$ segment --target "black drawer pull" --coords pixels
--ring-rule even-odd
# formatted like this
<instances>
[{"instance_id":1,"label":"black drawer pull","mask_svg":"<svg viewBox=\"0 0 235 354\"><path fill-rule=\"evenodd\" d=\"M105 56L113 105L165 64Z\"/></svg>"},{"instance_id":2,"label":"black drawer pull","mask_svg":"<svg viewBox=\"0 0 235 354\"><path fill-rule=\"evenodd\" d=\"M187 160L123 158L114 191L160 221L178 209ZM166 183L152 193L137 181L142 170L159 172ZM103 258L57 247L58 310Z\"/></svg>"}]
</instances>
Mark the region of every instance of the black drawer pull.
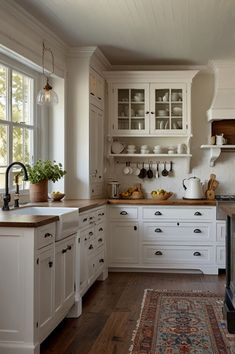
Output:
<instances>
[{"instance_id":1,"label":"black drawer pull","mask_svg":"<svg viewBox=\"0 0 235 354\"><path fill-rule=\"evenodd\" d=\"M149 114L149 110L148 112L147 110L145 114Z\"/></svg>"},{"instance_id":2,"label":"black drawer pull","mask_svg":"<svg viewBox=\"0 0 235 354\"><path fill-rule=\"evenodd\" d=\"M201 256L201 253L199 252L195 252L194 251L193 256Z\"/></svg>"},{"instance_id":3,"label":"black drawer pull","mask_svg":"<svg viewBox=\"0 0 235 354\"><path fill-rule=\"evenodd\" d=\"M71 244L70 246L69 244L67 247L67 250L71 250L72 248Z\"/></svg>"},{"instance_id":4,"label":"black drawer pull","mask_svg":"<svg viewBox=\"0 0 235 354\"><path fill-rule=\"evenodd\" d=\"M194 213L195 216L201 216L202 214L201 213L197 211L197 212Z\"/></svg>"},{"instance_id":5,"label":"black drawer pull","mask_svg":"<svg viewBox=\"0 0 235 354\"><path fill-rule=\"evenodd\" d=\"M103 211L102 216L104 216L105 215Z\"/></svg>"},{"instance_id":6,"label":"black drawer pull","mask_svg":"<svg viewBox=\"0 0 235 354\"><path fill-rule=\"evenodd\" d=\"M89 250L93 249L93 245L90 245L89 248Z\"/></svg>"},{"instance_id":7,"label":"black drawer pull","mask_svg":"<svg viewBox=\"0 0 235 354\"><path fill-rule=\"evenodd\" d=\"M50 268L53 266L53 262L51 261L50 260L48 264Z\"/></svg>"},{"instance_id":8,"label":"black drawer pull","mask_svg":"<svg viewBox=\"0 0 235 354\"><path fill-rule=\"evenodd\" d=\"M129 214L125 211L122 211L121 210L120 215L126 215Z\"/></svg>"},{"instance_id":9,"label":"black drawer pull","mask_svg":"<svg viewBox=\"0 0 235 354\"><path fill-rule=\"evenodd\" d=\"M50 233L46 233L44 236L44 238L52 237L54 236Z\"/></svg>"},{"instance_id":10,"label":"black drawer pull","mask_svg":"<svg viewBox=\"0 0 235 354\"><path fill-rule=\"evenodd\" d=\"M163 214L159 211L156 211L155 213L156 217L157 215L161 215Z\"/></svg>"},{"instance_id":11,"label":"black drawer pull","mask_svg":"<svg viewBox=\"0 0 235 354\"><path fill-rule=\"evenodd\" d=\"M84 241L87 241L87 238L85 238Z\"/></svg>"},{"instance_id":12,"label":"black drawer pull","mask_svg":"<svg viewBox=\"0 0 235 354\"><path fill-rule=\"evenodd\" d=\"M89 232L89 236L92 236L93 234L93 232Z\"/></svg>"},{"instance_id":13,"label":"black drawer pull","mask_svg":"<svg viewBox=\"0 0 235 354\"><path fill-rule=\"evenodd\" d=\"M63 254L67 252L67 249L63 249L62 251L62 255Z\"/></svg>"},{"instance_id":14,"label":"black drawer pull","mask_svg":"<svg viewBox=\"0 0 235 354\"><path fill-rule=\"evenodd\" d=\"M161 233L162 231L162 229L158 228L156 228L155 231L157 233Z\"/></svg>"},{"instance_id":15,"label":"black drawer pull","mask_svg":"<svg viewBox=\"0 0 235 354\"><path fill-rule=\"evenodd\" d=\"M92 92L89 93L93 96L94 96L96 95Z\"/></svg>"},{"instance_id":16,"label":"black drawer pull","mask_svg":"<svg viewBox=\"0 0 235 354\"><path fill-rule=\"evenodd\" d=\"M85 218L84 217L83 222L86 222L87 220L87 218Z\"/></svg>"},{"instance_id":17,"label":"black drawer pull","mask_svg":"<svg viewBox=\"0 0 235 354\"><path fill-rule=\"evenodd\" d=\"M99 231L103 231L103 230L102 226L99 230Z\"/></svg>"},{"instance_id":18,"label":"black drawer pull","mask_svg":"<svg viewBox=\"0 0 235 354\"><path fill-rule=\"evenodd\" d=\"M194 229L193 233L194 232L195 233L199 233L203 232L199 229Z\"/></svg>"},{"instance_id":19,"label":"black drawer pull","mask_svg":"<svg viewBox=\"0 0 235 354\"><path fill-rule=\"evenodd\" d=\"M99 97L97 97L100 101L102 98L98 96Z\"/></svg>"},{"instance_id":20,"label":"black drawer pull","mask_svg":"<svg viewBox=\"0 0 235 354\"><path fill-rule=\"evenodd\" d=\"M164 254L160 251L156 251L155 254L156 255L162 255Z\"/></svg>"},{"instance_id":21,"label":"black drawer pull","mask_svg":"<svg viewBox=\"0 0 235 354\"><path fill-rule=\"evenodd\" d=\"M99 261L100 263L104 263L104 259L100 259Z\"/></svg>"},{"instance_id":22,"label":"black drawer pull","mask_svg":"<svg viewBox=\"0 0 235 354\"><path fill-rule=\"evenodd\" d=\"M104 239L100 238L99 237L98 242L102 242L103 240Z\"/></svg>"},{"instance_id":23,"label":"black drawer pull","mask_svg":"<svg viewBox=\"0 0 235 354\"><path fill-rule=\"evenodd\" d=\"M92 220L93 219L92 215L90 218L89 216L89 220Z\"/></svg>"}]
</instances>

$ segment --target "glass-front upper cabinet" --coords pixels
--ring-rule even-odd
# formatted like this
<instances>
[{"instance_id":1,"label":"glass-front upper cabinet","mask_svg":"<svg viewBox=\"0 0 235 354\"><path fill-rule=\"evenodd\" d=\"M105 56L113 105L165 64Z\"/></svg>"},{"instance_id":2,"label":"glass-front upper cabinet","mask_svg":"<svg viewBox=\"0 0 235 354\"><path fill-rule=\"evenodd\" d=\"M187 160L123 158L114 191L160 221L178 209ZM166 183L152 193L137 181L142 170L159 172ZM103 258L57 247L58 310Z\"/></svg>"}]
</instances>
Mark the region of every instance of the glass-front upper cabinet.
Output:
<instances>
[{"instance_id":1,"label":"glass-front upper cabinet","mask_svg":"<svg viewBox=\"0 0 235 354\"><path fill-rule=\"evenodd\" d=\"M112 130L114 134L119 135L145 135L149 134L149 84L138 85L140 84L131 85L127 84L121 85L114 85L113 88L113 110L112 114L113 118L112 123Z\"/></svg>"},{"instance_id":2,"label":"glass-front upper cabinet","mask_svg":"<svg viewBox=\"0 0 235 354\"><path fill-rule=\"evenodd\" d=\"M186 85L172 84L173 85L150 84L150 104L151 118L150 129L152 134L171 135L177 135L181 134L186 133L188 126L186 120Z\"/></svg>"}]
</instances>

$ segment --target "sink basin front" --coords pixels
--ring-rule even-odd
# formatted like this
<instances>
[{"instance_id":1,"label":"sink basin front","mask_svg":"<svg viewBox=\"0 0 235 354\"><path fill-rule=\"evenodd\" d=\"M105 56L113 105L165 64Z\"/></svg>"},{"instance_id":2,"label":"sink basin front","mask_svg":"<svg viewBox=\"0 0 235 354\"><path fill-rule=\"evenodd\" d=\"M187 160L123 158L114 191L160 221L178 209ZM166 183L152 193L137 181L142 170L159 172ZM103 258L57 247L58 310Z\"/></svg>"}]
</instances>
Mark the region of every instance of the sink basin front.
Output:
<instances>
[{"instance_id":1,"label":"sink basin front","mask_svg":"<svg viewBox=\"0 0 235 354\"><path fill-rule=\"evenodd\" d=\"M72 208L44 207L24 207L26 208L15 209L11 212L17 215L43 215L47 216L51 215L55 215L59 217L59 219L56 223L56 236L55 238L57 241L70 235L78 231L78 220L79 222L78 209L76 208Z\"/></svg>"}]
</instances>

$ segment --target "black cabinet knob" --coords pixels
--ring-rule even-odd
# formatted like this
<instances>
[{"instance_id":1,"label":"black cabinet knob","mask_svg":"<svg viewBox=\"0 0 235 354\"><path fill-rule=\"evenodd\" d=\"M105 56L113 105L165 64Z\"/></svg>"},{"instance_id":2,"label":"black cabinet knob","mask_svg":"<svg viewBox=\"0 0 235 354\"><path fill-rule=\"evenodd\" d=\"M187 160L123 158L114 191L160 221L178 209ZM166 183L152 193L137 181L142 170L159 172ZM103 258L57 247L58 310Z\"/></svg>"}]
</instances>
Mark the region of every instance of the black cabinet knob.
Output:
<instances>
[{"instance_id":1,"label":"black cabinet knob","mask_svg":"<svg viewBox=\"0 0 235 354\"><path fill-rule=\"evenodd\" d=\"M129 214L125 211L122 211L121 210L120 215L126 215Z\"/></svg>"},{"instance_id":2,"label":"black cabinet knob","mask_svg":"<svg viewBox=\"0 0 235 354\"><path fill-rule=\"evenodd\" d=\"M54 236L50 233L46 233L44 236L44 238L52 237Z\"/></svg>"},{"instance_id":3,"label":"black cabinet knob","mask_svg":"<svg viewBox=\"0 0 235 354\"><path fill-rule=\"evenodd\" d=\"M162 229L158 228L156 228L155 231L157 233L161 233L162 231Z\"/></svg>"},{"instance_id":4,"label":"black cabinet knob","mask_svg":"<svg viewBox=\"0 0 235 354\"><path fill-rule=\"evenodd\" d=\"M193 214L196 216L201 216L202 214L198 211Z\"/></svg>"},{"instance_id":5,"label":"black cabinet knob","mask_svg":"<svg viewBox=\"0 0 235 354\"><path fill-rule=\"evenodd\" d=\"M50 260L48 264L50 268L53 266L53 262L51 261Z\"/></svg>"},{"instance_id":6,"label":"black cabinet knob","mask_svg":"<svg viewBox=\"0 0 235 354\"><path fill-rule=\"evenodd\" d=\"M63 249L62 252L63 254L67 252L67 249Z\"/></svg>"},{"instance_id":7,"label":"black cabinet knob","mask_svg":"<svg viewBox=\"0 0 235 354\"><path fill-rule=\"evenodd\" d=\"M194 229L193 233L194 232L195 233L199 233L203 232L199 229Z\"/></svg>"}]
</instances>

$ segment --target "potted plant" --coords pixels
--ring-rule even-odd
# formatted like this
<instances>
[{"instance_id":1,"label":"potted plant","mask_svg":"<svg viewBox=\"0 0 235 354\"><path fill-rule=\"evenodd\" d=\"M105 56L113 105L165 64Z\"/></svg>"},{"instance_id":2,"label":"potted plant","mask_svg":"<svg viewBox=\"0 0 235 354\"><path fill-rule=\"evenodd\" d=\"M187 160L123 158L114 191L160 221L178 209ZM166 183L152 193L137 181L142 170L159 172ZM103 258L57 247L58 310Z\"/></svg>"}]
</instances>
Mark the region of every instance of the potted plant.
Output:
<instances>
[{"instance_id":1,"label":"potted plant","mask_svg":"<svg viewBox=\"0 0 235 354\"><path fill-rule=\"evenodd\" d=\"M30 182L30 202L44 202L48 200L48 181L50 180L54 182L58 181L61 178L66 174L66 171L62 169L62 164L60 163L57 164L56 161L44 160L46 161L39 160L33 165L26 165L27 170L28 174L28 178Z\"/></svg>"}]
</instances>

